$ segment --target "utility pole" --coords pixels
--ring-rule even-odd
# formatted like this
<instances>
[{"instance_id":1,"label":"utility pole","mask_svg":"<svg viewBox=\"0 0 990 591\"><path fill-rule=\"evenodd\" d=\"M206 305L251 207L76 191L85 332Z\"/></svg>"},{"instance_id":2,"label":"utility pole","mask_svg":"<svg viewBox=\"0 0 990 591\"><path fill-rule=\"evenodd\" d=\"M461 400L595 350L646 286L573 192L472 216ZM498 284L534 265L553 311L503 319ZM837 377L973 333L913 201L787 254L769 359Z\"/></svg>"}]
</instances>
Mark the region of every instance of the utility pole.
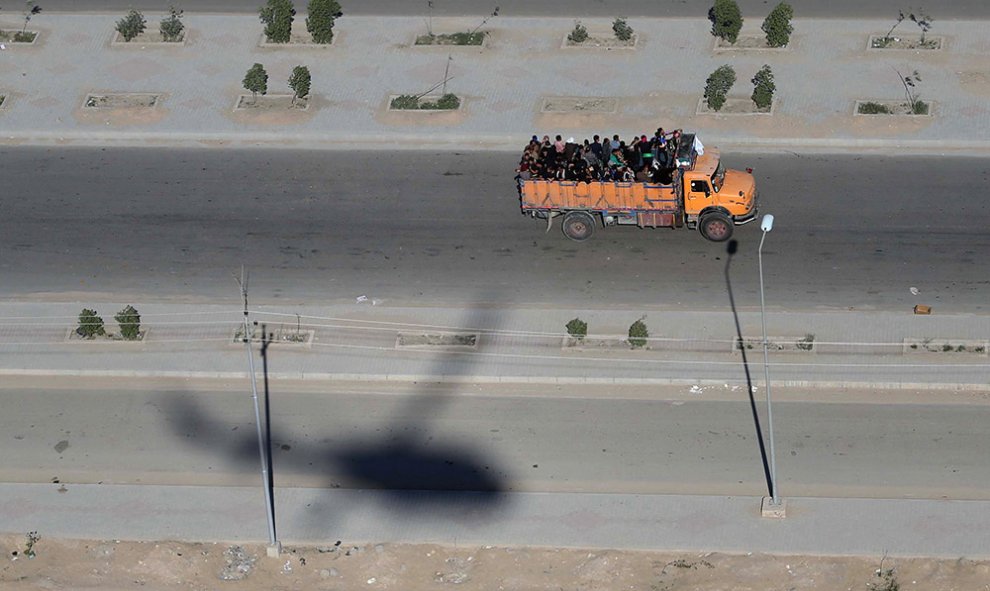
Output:
<instances>
[{"instance_id":1,"label":"utility pole","mask_svg":"<svg viewBox=\"0 0 990 591\"><path fill-rule=\"evenodd\" d=\"M243 303L243 336L248 358L248 364L256 423L262 479L265 498L269 537L269 545L267 551L269 557L277 558L281 551L281 546L276 537L274 514L274 507L268 469L267 448L262 430L255 369L251 345L252 335L250 327L248 307L248 279L242 266L240 279L238 279Z\"/></svg>"}]
</instances>

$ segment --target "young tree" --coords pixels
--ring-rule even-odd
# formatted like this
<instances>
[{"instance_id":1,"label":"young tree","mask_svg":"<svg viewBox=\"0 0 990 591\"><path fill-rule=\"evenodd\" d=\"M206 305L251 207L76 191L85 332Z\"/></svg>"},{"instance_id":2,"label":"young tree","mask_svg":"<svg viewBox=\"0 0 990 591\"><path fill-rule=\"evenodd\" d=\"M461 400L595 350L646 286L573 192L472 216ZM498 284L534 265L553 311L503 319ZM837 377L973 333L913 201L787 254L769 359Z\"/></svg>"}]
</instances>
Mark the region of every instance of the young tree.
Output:
<instances>
[{"instance_id":1,"label":"young tree","mask_svg":"<svg viewBox=\"0 0 990 591\"><path fill-rule=\"evenodd\" d=\"M499 6L496 6L491 14L490 14L483 19L479 25L469 31L469 34L473 34L479 30L482 27L492 18L499 16L500 8Z\"/></svg>"},{"instance_id":2,"label":"young tree","mask_svg":"<svg viewBox=\"0 0 990 591\"><path fill-rule=\"evenodd\" d=\"M736 76L733 68L729 65L723 65L715 70L707 79L704 95L708 106L715 111L719 111L725 103L727 94L736 80Z\"/></svg>"},{"instance_id":3,"label":"young tree","mask_svg":"<svg viewBox=\"0 0 990 591\"><path fill-rule=\"evenodd\" d=\"M627 23L626 19L620 17L613 20L612 28L617 39L624 41L628 41L632 38L633 30Z\"/></svg>"},{"instance_id":4,"label":"young tree","mask_svg":"<svg viewBox=\"0 0 990 591\"><path fill-rule=\"evenodd\" d=\"M306 20L307 31L312 35L312 38L315 43L326 44L331 42L333 38L333 29L336 17L341 13L341 6L337 0L309 0L308 7L308 16Z\"/></svg>"},{"instance_id":5,"label":"young tree","mask_svg":"<svg viewBox=\"0 0 990 591\"><path fill-rule=\"evenodd\" d=\"M920 42L923 47L926 43L926 34L931 28L933 19L928 15L920 10L916 13L912 13L907 17L920 28L922 32Z\"/></svg>"},{"instance_id":6,"label":"young tree","mask_svg":"<svg viewBox=\"0 0 990 591\"><path fill-rule=\"evenodd\" d=\"M295 12L291 0L268 0L266 5L260 9L260 20L265 24L264 33L268 42L275 43L288 43L290 39L292 22Z\"/></svg>"},{"instance_id":7,"label":"young tree","mask_svg":"<svg viewBox=\"0 0 990 591\"><path fill-rule=\"evenodd\" d=\"M115 315L115 319L119 324L121 336L126 340L137 340L140 336L140 316L137 310L129 304Z\"/></svg>"},{"instance_id":8,"label":"young tree","mask_svg":"<svg viewBox=\"0 0 990 591\"><path fill-rule=\"evenodd\" d=\"M649 332L647 326L643 321L645 317L637 320L629 327L628 334L628 341L633 348L640 348L645 346L649 337Z\"/></svg>"},{"instance_id":9,"label":"young tree","mask_svg":"<svg viewBox=\"0 0 990 591\"><path fill-rule=\"evenodd\" d=\"M83 309L79 315L78 320L78 326L75 333L84 338L91 339L97 336L101 336L105 335L104 321L95 310L87 309Z\"/></svg>"},{"instance_id":10,"label":"young tree","mask_svg":"<svg viewBox=\"0 0 990 591\"><path fill-rule=\"evenodd\" d=\"M169 9L169 16L161 20L160 25L160 32L164 41L169 42L180 41L184 29L184 25L181 20L183 11L171 6Z\"/></svg>"},{"instance_id":11,"label":"young tree","mask_svg":"<svg viewBox=\"0 0 990 591\"><path fill-rule=\"evenodd\" d=\"M294 94L292 98L293 105L297 98L306 98L310 92L311 82L311 76L310 72L306 66L296 66L293 70L289 78L288 83L289 87L293 90Z\"/></svg>"},{"instance_id":12,"label":"young tree","mask_svg":"<svg viewBox=\"0 0 990 591\"><path fill-rule=\"evenodd\" d=\"M568 36L568 40L574 43L581 43L587 40L589 35L585 26L579 21L575 21L575 25L573 30Z\"/></svg>"},{"instance_id":13,"label":"young tree","mask_svg":"<svg viewBox=\"0 0 990 591\"><path fill-rule=\"evenodd\" d=\"M145 31L146 27L146 19L139 11L132 9L127 15L116 23L116 29L124 39L126 43Z\"/></svg>"},{"instance_id":14,"label":"young tree","mask_svg":"<svg viewBox=\"0 0 990 591\"><path fill-rule=\"evenodd\" d=\"M917 83L921 81L920 75L916 69L911 75L907 76L902 75L896 68L895 70L904 88L909 108L912 114L920 115L927 114L928 110L928 105L924 102L920 100L918 93L914 90Z\"/></svg>"},{"instance_id":15,"label":"young tree","mask_svg":"<svg viewBox=\"0 0 990 591\"><path fill-rule=\"evenodd\" d=\"M743 21L739 7L735 0L716 0L709 12L709 19L712 23L712 34L725 40L731 43L735 43L742 27Z\"/></svg>"},{"instance_id":16,"label":"young tree","mask_svg":"<svg viewBox=\"0 0 990 591\"><path fill-rule=\"evenodd\" d=\"M580 341L584 339L587 335L588 326L586 322L576 317L568 322L565 327L569 336Z\"/></svg>"},{"instance_id":17,"label":"young tree","mask_svg":"<svg viewBox=\"0 0 990 591\"><path fill-rule=\"evenodd\" d=\"M268 75L261 63L255 63L248 71L243 81L243 87L252 93L255 103L258 94L266 95L267 91L267 87Z\"/></svg>"},{"instance_id":18,"label":"young tree","mask_svg":"<svg viewBox=\"0 0 990 591\"><path fill-rule=\"evenodd\" d=\"M21 32L22 34L26 34L26 29L29 22L34 15L38 14L43 10L39 5L38 7L36 0L27 0L25 3L25 8L23 12L24 19L24 25Z\"/></svg>"},{"instance_id":19,"label":"young tree","mask_svg":"<svg viewBox=\"0 0 990 591\"><path fill-rule=\"evenodd\" d=\"M790 35L793 31L793 27L790 22L793 17L793 9L787 2L780 2L767 16L762 25L762 29L766 34L767 44L771 47L783 47L788 44Z\"/></svg>"},{"instance_id":20,"label":"young tree","mask_svg":"<svg viewBox=\"0 0 990 591\"><path fill-rule=\"evenodd\" d=\"M764 65L756 74L751 81L754 85L754 89L751 98L758 108L763 109L767 109L771 106L775 87L772 70L769 65Z\"/></svg>"}]
</instances>

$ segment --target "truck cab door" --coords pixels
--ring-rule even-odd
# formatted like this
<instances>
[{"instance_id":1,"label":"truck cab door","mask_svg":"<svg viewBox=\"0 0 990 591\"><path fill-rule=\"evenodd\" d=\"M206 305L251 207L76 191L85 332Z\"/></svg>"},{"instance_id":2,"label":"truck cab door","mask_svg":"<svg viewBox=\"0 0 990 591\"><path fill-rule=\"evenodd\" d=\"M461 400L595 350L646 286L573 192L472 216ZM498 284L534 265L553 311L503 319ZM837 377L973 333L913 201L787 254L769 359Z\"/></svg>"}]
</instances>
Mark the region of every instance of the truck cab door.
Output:
<instances>
[{"instance_id":1,"label":"truck cab door","mask_svg":"<svg viewBox=\"0 0 990 591\"><path fill-rule=\"evenodd\" d=\"M710 186L706 180L691 180L686 194L685 211L688 213L697 213L709 204L711 192Z\"/></svg>"}]
</instances>

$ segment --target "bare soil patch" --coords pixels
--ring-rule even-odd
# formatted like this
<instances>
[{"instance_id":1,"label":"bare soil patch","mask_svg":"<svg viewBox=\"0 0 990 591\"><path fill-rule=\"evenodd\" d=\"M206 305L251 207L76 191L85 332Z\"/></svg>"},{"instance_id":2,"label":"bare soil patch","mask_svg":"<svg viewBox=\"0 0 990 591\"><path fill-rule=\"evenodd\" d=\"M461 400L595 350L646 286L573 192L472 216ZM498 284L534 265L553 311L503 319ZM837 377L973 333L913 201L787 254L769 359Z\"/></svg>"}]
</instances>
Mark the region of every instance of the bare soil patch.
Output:
<instances>
[{"instance_id":1,"label":"bare soil patch","mask_svg":"<svg viewBox=\"0 0 990 591\"><path fill-rule=\"evenodd\" d=\"M541 112L546 113L614 113L617 109L618 100L614 98L602 97L544 97L542 101Z\"/></svg>"},{"instance_id":2,"label":"bare soil patch","mask_svg":"<svg viewBox=\"0 0 990 591\"><path fill-rule=\"evenodd\" d=\"M234 108L239 111L265 112L278 111L305 111L309 109L309 102L308 98L296 98L293 102L293 95L282 94L254 95L239 95Z\"/></svg>"},{"instance_id":3,"label":"bare soil patch","mask_svg":"<svg viewBox=\"0 0 990 591\"><path fill-rule=\"evenodd\" d=\"M638 41L638 35L634 34L629 40L621 40L613 35L603 34L589 34L588 38L581 42L574 42L567 36L564 37L562 47L567 48L587 48L610 49L635 49Z\"/></svg>"},{"instance_id":4,"label":"bare soil patch","mask_svg":"<svg viewBox=\"0 0 990 591\"><path fill-rule=\"evenodd\" d=\"M925 338L923 339L904 339L903 353L930 353L953 354L963 354L988 356L988 342L977 340L954 340Z\"/></svg>"},{"instance_id":5,"label":"bare soil patch","mask_svg":"<svg viewBox=\"0 0 990 591\"><path fill-rule=\"evenodd\" d=\"M712 110L708 105L706 100L702 97L699 101L696 111L696 115L772 115L776 104L776 99L773 100L769 108L760 108L749 98L731 97L727 97L725 103L719 111Z\"/></svg>"},{"instance_id":6,"label":"bare soil patch","mask_svg":"<svg viewBox=\"0 0 990 591\"><path fill-rule=\"evenodd\" d=\"M396 342L396 348L404 348L415 347L422 348L455 348L460 349L464 348L473 349L477 348L478 342L478 334L470 333L455 334L451 333L443 334L421 334L399 333Z\"/></svg>"},{"instance_id":7,"label":"bare soil patch","mask_svg":"<svg viewBox=\"0 0 990 591\"><path fill-rule=\"evenodd\" d=\"M790 44L780 47L771 47L767 42L765 35L750 34L738 36L735 43L731 43L720 37L715 37L714 50L719 51L746 50L786 51L793 42L793 37Z\"/></svg>"},{"instance_id":8,"label":"bare soil patch","mask_svg":"<svg viewBox=\"0 0 990 591\"><path fill-rule=\"evenodd\" d=\"M289 345L311 347L315 334L314 330L297 329L283 325L277 326L266 325L263 334L260 326L250 326L250 338L253 343L261 343ZM236 345L243 346L244 342L244 327L240 325L234 330L231 342Z\"/></svg>"},{"instance_id":9,"label":"bare soil patch","mask_svg":"<svg viewBox=\"0 0 990 591\"><path fill-rule=\"evenodd\" d=\"M85 97L80 108L73 114L81 123L105 125L142 125L158 122L167 116L168 110L162 107L165 95L156 93L108 93L106 94L90 94Z\"/></svg>"},{"instance_id":10,"label":"bare soil patch","mask_svg":"<svg viewBox=\"0 0 990 591\"><path fill-rule=\"evenodd\" d=\"M767 336L767 346L769 351L780 352L802 352L809 353L814 352L815 338L814 334L808 334L801 337L779 337ZM741 339L737 338L734 344L733 350L737 352L743 350L762 350L763 346L763 341L762 336L758 337L744 337Z\"/></svg>"},{"instance_id":11,"label":"bare soil patch","mask_svg":"<svg viewBox=\"0 0 990 591\"><path fill-rule=\"evenodd\" d=\"M387 590L420 591L444 589L487 591L498 589L605 591L615 589L666 591L710 591L722 589L786 589L796 591L834 591L838 589L881 589L888 579L904 589L984 589L990 577L990 562L965 559L885 558L881 566L880 557L775 556L762 554L696 554L550 548L452 547L433 545L382 544L356 545L329 540L325 546L287 546L280 558L267 558L264 546L173 542L133 542L48 539L43 533L33 548L35 558L25 556L26 536L0 536L6 558L0 570L0 586L6 591L74 591L115 589L272 591L292 589Z\"/></svg>"},{"instance_id":12,"label":"bare soil patch","mask_svg":"<svg viewBox=\"0 0 990 591\"><path fill-rule=\"evenodd\" d=\"M336 44L340 34L335 31L330 43L323 44L313 42L312 35L302 26L297 25L292 29L288 43L270 43L262 32L259 42L259 47L268 48L282 48L286 47L299 48L328 48Z\"/></svg>"},{"instance_id":13,"label":"bare soil patch","mask_svg":"<svg viewBox=\"0 0 990 591\"><path fill-rule=\"evenodd\" d=\"M86 97L83 107L87 109L121 109L144 108L153 108L157 106L162 95L147 93L111 93L109 94L91 94Z\"/></svg>"},{"instance_id":14,"label":"bare soil patch","mask_svg":"<svg viewBox=\"0 0 990 591\"><path fill-rule=\"evenodd\" d=\"M136 47L152 45L153 46L173 46L180 47L185 45L187 37L187 30L182 32L179 39L175 41L166 41L159 30L146 30L133 38L127 42L117 30L110 44L115 47Z\"/></svg>"}]
</instances>

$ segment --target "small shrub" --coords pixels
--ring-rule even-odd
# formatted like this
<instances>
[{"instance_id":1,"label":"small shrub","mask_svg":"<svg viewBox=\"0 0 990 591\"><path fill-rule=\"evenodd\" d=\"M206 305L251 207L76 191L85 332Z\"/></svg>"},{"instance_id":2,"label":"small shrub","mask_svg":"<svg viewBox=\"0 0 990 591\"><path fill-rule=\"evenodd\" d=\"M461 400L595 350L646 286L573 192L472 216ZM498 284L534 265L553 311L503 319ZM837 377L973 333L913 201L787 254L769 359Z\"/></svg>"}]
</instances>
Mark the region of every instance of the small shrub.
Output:
<instances>
[{"instance_id":1,"label":"small shrub","mask_svg":"<svg viewBox=\"0 0 990 591\"><path fill-rule=\"evenodd\" d=\"M900 591L900 585L895 576L894 569L884 569L882 567L876 571L876 575L881 581L877 583L868 583L868 586L871 591Z\"/></svg>"},{"instance_id":2,"label":"small shrub","mask_svg":"<svg viewBox=\"0 0 990 591\"><path fill-rule=\"evenodd\" d=\"M643 321L644 317L634 322L629 328L628 333L628 341L633 348L640 348L645 346L649 337L649 332L647 327Z\"/></svg>"},{"instance_id":3,"label":"small shrub","mask_svg":"<svg viewBox=\"0 0 990 591\"><path fill-rule=\"evenodd\" d=\"M41 537L37 531L31 531L26 534L27 540L26 547L24 553L28 558L32 558L36 557L36 553L34 547L41 539Z\"/></svg>"},{"instance_id":4,"label":"small shrub","mask_svg":"<svg viewBox=\"0 0 990 591\"><path fill-rule=\"evenodd\" d=\"M866 102L860 103L858 109L858 113L863 114L891 114L892 112L890 108L886 105L870 101Z\"/></svg>"},{"instance_id":5,"label":"small shrub","mask_svg":"<svg viewBox=\"0 0 990 591\"><path fill-rule=\"evenodd\" d=\"M715 111L719 111L725 103L727 93L735 82L736 78L734 69L729 65L724 65L716 69L708 78L704 94L708 107Z\"/></svg>"},{"instance_id":6,"label":"small shrub","mask_svg":"<svg viewBox=\"0 0 990 591\"><path fill-rule=\"evenodd\" d=\"M125 42L129 42L134 38L144 32L146 28L146 20L143 15L139 11L132 9L127 15L116 23L116 29L124 39Z\"/></svg>"},{"instance_id":7,"label":"small shrub","mask_svg":"<svg viewBox=\"0 0 990 591\"><path fill-rule=\"evenodd\" d=\"M42 7L38 6L36 0L26 0L23 13L24 19L24 24L21 31L22 34L26 33L27 26L32 17L42 11ZM18 39L15 34L15 41L24 41ZM31 40L33 40L33 36L32 34Z\"/></svg>"},{"instance_id":8,"label":"small shrub","mask_svg":"<svg viewBox=\"0 0 990 591\"><path fill-rule=\"evenodd\" d=\"M716 0L709 12L709 19L712 23L712 34L725 40L731 43L735 43L742 27L743 21L739 7L735 0Z\"/></svg>"},{"instance_id":9,"label":"small shrub","mask_svg":"<svg viewBox=\"0 0 990 591\"><path fill-rule=\"evenodd\" d=\"M566 328L567 332L571 337L582 341L587 335L587 329L588 327L587 322L583 321L579 318L575 318L566 323Z\"/></svg>"},{"instance_id":10,"label":"small shrub","mask_svg":"<svg viewBox=\"0 0 990 591\"><path fill-rule=\"evenodd\" d=\"M626 18L617 18L613 21L612 28L617 39L624 41L629 41L633 35L633 30L627 23Z\"/></svg>"},{"instance_id":11,"label":"small shrub","mask_svg":"<svg viewBox=\"0 0 990 591\"><path fill-rule=\"evenodd\" d=\"M5 95L0 95L0 106L2 106L6 98Z\"/></svg>"},{"instance_id":12,"label":"small shrub","mask_svg":"<svg viewBox=\"0 0 990 591\"><path fill-rule=\"evenodd\" d=\"M807 351L811 351L813 348L815 337L815 335L811 334L807 334L805 337L797 342L796 345L800 350Z\"/></svg>"},{"instance_id":13,"label":"small shrub","mask_svg":"<svg viewBox=\"0 0 990 591\"><path fill-rule=\"evenodd\" d=\"M169 15L160 21L160 32L164 41L169 42L176 42L181 40L184 29L184 25L181 20L183 11L171 6L169 9Z\"/></svg>"},{"instance_id":14,"label":"small shrub","mask_svg":"<svg viewBox=\"0 0 990 591\"><path fill-rule=\"evenodd\" d=\"M120 328L120 334L126 340L136 340L140 338L140 316L137 310L133 306L128 305L117 313L114 317Z\"/></svg>"},{"instance_id":15,"label":"small shrub","mask_svg":"<svg viewBox=\"0 0 990 591\"><path fill-rule=\"evenodd\" d=\"M754 89L751 97L756 106L760 109L768 109L772 106L773 95L775 91L775 85L772 71L769 65L764 65L756 74L751 81L754 85Z\"/></svg>"},{"instance_id":16,"label":"small shrub","mask_svg":"<svg viewBox=\"0 0 990 591\"><path fill-rule=\"evenodd\" d=\"M767 44L771 47L783 47L788 44L790 35L794 30L790 22L793 17L793 8L785 2L780 2L768 15L762 25L762 29L766 34Z\"/></svg>"},{"instance_id":17,"label":"small shrub","mask_svg":"<svg viewBox=\"0 0 990 591\"><path fill-rule=\"evenodd\" d=\"M460 98L450 92L442 96L435 104L437 109L452 110L459 108L460 104Z\"/></svg>"},{"instance_id":18,"label":"small shrub","mask_svg":"<svg viewBox=\"0 0 990 591\"><path fill-rule=\"evenodd\" d=\"M586 27L576 20L574 28L567 38L570 42L578 44L578 43L582 43L587 40L589 36Z\"/></svg>"},{"instance_id":19,"label":"small shrub","mask_svg":"<svg viewBox=\"0 0 990 591\"><path fill-rule=\"evenodd\" d=\"M929 104L919 99L915 99L913 103L909 104L909 108L912 114L917 115L927 115L929 112Z\"/></svg>"},{"instance_id":20,"label":"small shrub","mask_svg":"<svg viewBox=\"0 0 990 591\"><path fill-rule=\"evenodd\" d=\"M419 108L419 98L414 95L401 95L392 99L390 103L390 107L395 110L414 110Z\"/></svg>"},{"instance_id":21,"label":"small shrub","mask_svg":"<svg viewBox=\"0 0 990 591\"><path fill-rule=\"evenodd\" d=\"M87 309L83 309L79 315L78 320L78 326L76 330L77 335L89 339L95 338L97 336L105 336L104 320L99 316L95 310Z\"/></svg>"},{"instance_id":22,"label":"small shrub","mask_svg":"<svg viewBox=\"0 0 990 591\"><path fill-rule=\"evenodd\" d=\"M37 35L37 33L30 31L18 31L14 33L13 38L12 38L14 42L23 43L29 43L33 42Z\"/></svg>"},{"instance_id":23,"label":"small shrub","mask_svg":"<svg viewBox=\"0 0 990 591\"><path fill-rule=\"evenodd\" d=\"M447 35L453 45L481 45L483 42L485 34L484 32L458 32Z\"/></svg>"},{"instance_id":24,"label":"small shrub","mask_svg":"<svg viewBox=\"0 0 990 591\"><path fill-rule=\"evenodd\" d=\"M908 18L920 28L922 32L920 40L920 44L922 47L927 46L926 38L927 32L931 29L933 18L919 10L918 12L909 14Z\"/></svg>"},{"instance_id":25,"label":"small shrub","mask_svg":"<svg viewBox=\"0 0 990 591\"><path fill-rule=\"evenodd\" d=\"M252 93L255 102L258 93L264 95L267 93L267 87L268 75L261 63L255 63L248 71L243 81L243 87Z\"/></svg>"},{"instance_id":26,"label":"small shrub","mask_svg":"<svg viewBox=\"0 0 990 591\"><path fill-rule=\"evenodd\" d=\"M341 6L337 0L310 0L308 4L308 16L306 20L307 31L311 34L312 38L315 43L326 44L331 43L333 38L333 29L335 24L335 20L341 11Z\"/></svg>"},{"instance_id":27,"label":"small shrub","mask_svg":"<svg viewBox=\"0 0 990 591\"><path fill-rule=\"evenodd\" d=\"M306 66L296 66L293 70L287 84L293 91L292 103L294 104L297 98L306 98L310 92L311 84L311 74Z\"/></svg>"},{"instance_id":28,"label":"small shrub","mask_svg":"<svg viewBox=\"0 0 990 591\"><path fill-rule=\"evenodd\" d=\"M267 4L259 10L259 17L264 25L264 35L269 43L288 43L290 39L292 22L295 12L291 0L268 0Z\"/></svg>"}]
</instances>

